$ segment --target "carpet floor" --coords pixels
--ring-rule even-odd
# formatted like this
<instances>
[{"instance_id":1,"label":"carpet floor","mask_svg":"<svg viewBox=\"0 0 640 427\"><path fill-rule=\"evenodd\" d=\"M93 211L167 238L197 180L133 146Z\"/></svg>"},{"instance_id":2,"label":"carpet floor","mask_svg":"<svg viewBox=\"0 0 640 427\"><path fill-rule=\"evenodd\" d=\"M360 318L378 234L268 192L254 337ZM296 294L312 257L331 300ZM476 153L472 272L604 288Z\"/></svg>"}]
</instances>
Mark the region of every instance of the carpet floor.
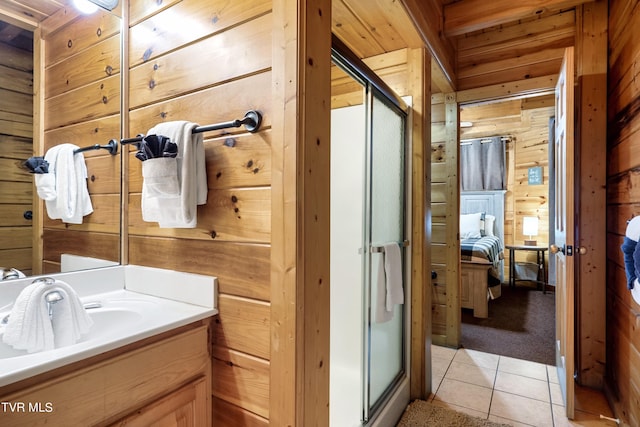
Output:
<instances>
[{"instance_id":1,"label":"carpet floor","mask_svg":"<svg viewBox=\"0 0 640 427\"><path fill-rule=\"evenodd\" d=\"M436 405L422 400L416 400L410 404L397 425L397 427L419 427L426 426L449 427L497 427L508 426L508 424L502 424L479 418Z\"/></svg>"},{"instance_id":2,"label":"carpet floor","mask_svg":"<svg viewBox=\"0 0 640 427\"><path fill-rule=\"evenodd\" d=\"M502 285L502 296L489 302L489 317L485 319L474 318L471 310L463 309L462 313L461 344L464 348L551 365L555 365L555 293L551 292L544 294L540 291L530 287L519 285L512 289L507 285Z\"/></svg>"}]
</instances>

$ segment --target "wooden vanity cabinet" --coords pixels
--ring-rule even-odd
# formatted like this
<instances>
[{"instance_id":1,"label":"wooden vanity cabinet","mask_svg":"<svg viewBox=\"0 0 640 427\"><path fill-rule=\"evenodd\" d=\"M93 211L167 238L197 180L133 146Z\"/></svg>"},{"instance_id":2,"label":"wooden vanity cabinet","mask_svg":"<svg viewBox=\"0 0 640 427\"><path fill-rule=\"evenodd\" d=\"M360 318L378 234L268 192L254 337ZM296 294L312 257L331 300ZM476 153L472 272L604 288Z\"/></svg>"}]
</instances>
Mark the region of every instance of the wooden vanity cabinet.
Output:
<instances>
[{"instance_id":1,"label":"wooden vanity cabinet","mask_svg":"<svg viewBox=\"0 0 640 427\"><path fill-rule=\"evenodd\" d=\"M22 390L8 386L0 389L0 401L12 403L16 411L0 410L0 425L4 426L161 426L212 426L211 401L211 369L209 345L209 319L163 334L161 338L149 339L63 368L61 372L47 373L30 378ZM11 389L11 393L4 393L7 388Z\"/></svg>"},{"instance_id":2,"label":"wooden vanity cabinet","mask_svg":"<svg viewBox=\"0 0 640 427\"><path fill-rule=\"evenodd\" d=\"M207 394L210 394L205 376L200 378L186 385L164 397L142 408L134 413L111 425L113 427L183 426L194 426L207 425L204 421L207 417L211 418L211 414L206 410L211 407L208 403Z\"/></svg>"}]
</instances>

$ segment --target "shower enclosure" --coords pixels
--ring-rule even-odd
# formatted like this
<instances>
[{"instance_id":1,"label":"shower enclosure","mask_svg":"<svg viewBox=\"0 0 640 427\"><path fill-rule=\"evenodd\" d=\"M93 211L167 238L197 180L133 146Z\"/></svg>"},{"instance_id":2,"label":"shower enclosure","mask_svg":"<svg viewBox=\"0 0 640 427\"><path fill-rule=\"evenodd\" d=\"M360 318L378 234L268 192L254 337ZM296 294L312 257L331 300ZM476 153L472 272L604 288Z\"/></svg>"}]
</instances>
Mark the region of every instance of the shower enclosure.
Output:
<instances>
[{"instance_id":1,"label":"shower enclosure","mask_svg":"<svg viewBox=\"0 0 640 427\"><path fill-rule=\"evenodd\" d=\"M383 424L386 416L393 422L409 401L407 348L410 280L409 268L410 252L408 223L407 167L405 135L406 103L396 96L362 64L354 65L354 59L334 48L332 74L331 175L331 323L330 414L332 426L354 426ZM393 305L393 315L390 320L376 321L376 308L384 306L384 244L397 243L401 249L405 304Z\"/></svg>"}]
</instances>

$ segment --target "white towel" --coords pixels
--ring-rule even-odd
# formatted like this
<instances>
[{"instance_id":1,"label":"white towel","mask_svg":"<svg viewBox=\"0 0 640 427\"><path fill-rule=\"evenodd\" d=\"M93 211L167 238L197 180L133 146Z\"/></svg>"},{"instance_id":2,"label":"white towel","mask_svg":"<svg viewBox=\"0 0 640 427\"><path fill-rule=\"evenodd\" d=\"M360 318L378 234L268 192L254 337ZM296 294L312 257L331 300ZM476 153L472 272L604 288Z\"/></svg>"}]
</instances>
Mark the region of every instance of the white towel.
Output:
<instances>
[{"instance_id":1,"label":"white towel","mask_svg":"<svg viewBox=\"0 0 640 427\"><path fill-rule=\"evenodd\" d=\"M69 345L74 344L79 340L82 335L88 333L93 323L93 321L84 308L82 303L76 292L65 282L57 280L50 287L61 293L63 299L52 305L52 324L55 346L57 348Z\"/></svg>"},{"instance_id":2,"label":"white towel","mask_svg":"<svg viewBox=\"0 0 640 427\"><path fill-rule=\"evenodd\" d=\"M22 350L26 350L30 353L45 350L49 350L54 348L54 339L52 326L48 314L48 307L44 298L44 294L51 288L43 282L37 282L26 287L18 296L14 304L7 323L3 336L3 341L16 349Z\"/></svg>"},{"instance_id":3,"label":"white towel","mask_svg":"<svg viewBox=\"0 0 640 427\"><path fill-rule=\"evenodd\" d=\"M43 282L36 282L26 287L18 296L11 311L3 337L4 342L20 350L26 350L30 353L52 349L76 343L82 334L86 334L94 322L88 315L75 291L67 283L57 280L52 284L47 284ZM48 292L58 291L64 298L53 304L53 322L49 317L49 311L45 296Z\"/></svg>"},{"instance_id":4,"label":"white towel","mask_svg":"<svg viewBox=\"0 0 640 427\"><path fill-rule=\"evenodd\" d=\"M167 137L178 146L177 165L177 170L180 194L172 197L164 195L160 197L152 195L154 191L158 192L157 182L153 192L143 181L143 186L141 206L144 221L157 222L161 228L195 228L197 223L197 205L205 204L207 199L207 183L205 153L202 133L193 134L192 130L199 124L185 121L174 121L158 124L148 131L147 135L161 135ZM173 185L167 179L167 186Z\"/></svg>"},{"instance_id":5,"label":"white towel","mask_svg":"<svg viewBox=\"0 0 640 427\"><path fill-rule=\"evenodd\" d=\"M55 200L56 196L55 185L55 173L44 173L42 174L34 174L35 183L38 196L45 201L50 200Z\"/></svg>"},{"instance_id":6,"label":"white towel","mask_svg":"<svg viewBox=\"0 0 640 427\"><path fill-rule=\"evenodd\" d=\"M45 159L49 164L49 177L39 178L42 188L37 192L46 202L47 214L52 219L61 219L64 223L81 224L83 216L90 214L93 210L87 186L87 170L83 155L73 153L79 147L72 144L64 143L53 147L46 152ZM55 189L51 189L51 176L53 176L55 184Z\"/></svg>"},{"instance_id":7,"label":"white towel","mask_svg":"<svg viewBox=\"0 0 640 427\"><path fill-rule=\"evenodd\" d=\"M397 243L394 242L383 245L383 250L384 261L378 262L378 268L376 280L376 297L374 311L374 322L379 323L387 322L393 318L394 310L395 305L404 303L404 297L401 250Z\"/></svg>"},{"instance_id":8,"label":"white towel","mask_svg":"<svg viewBox=\"0 0 640 427\"><path fill-rule=\"evenodd\" d=\"M385 270L386 276L386 311L393 311L394 306L400 304L404 304L403 274L402 273L402 257L400 248L397 243L389 243L384 245Z\"/></svg>"},{"instance_id":9,"label":"white towel","mask_svg":"<svg viewBox=\"0 0 640 427\"><path fill-rule=\"evenodd\" d=\"M170 157L161 157L148 159L142 162L143 192L146 198L153 197L163 198L172 197L179 197L181 193L177 170L177 159Z\"/></svg>"}]
</instances>

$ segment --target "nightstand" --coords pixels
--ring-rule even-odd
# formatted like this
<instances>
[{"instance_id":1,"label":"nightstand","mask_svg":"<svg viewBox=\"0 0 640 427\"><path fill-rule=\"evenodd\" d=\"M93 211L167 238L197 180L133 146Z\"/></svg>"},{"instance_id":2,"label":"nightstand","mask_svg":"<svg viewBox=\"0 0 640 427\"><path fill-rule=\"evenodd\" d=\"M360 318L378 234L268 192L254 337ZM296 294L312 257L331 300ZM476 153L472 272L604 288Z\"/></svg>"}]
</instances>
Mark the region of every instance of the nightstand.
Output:
<instances>
[{"instance_id":1,"label":"nightstand","mask_svg":"<svg viewBox=\"0 0 640 427\"><path fill-rule=\"evenodd\" d=\"M546 293L547 277L545 258L545 253L549 248L545 246L510 245L506 245L506 247L509 251L509 286L514 287L517 280L537 282L538 287L542 286L543 293ZM515 251L523 251L536 252L536 261L538 268L537 280L520 279L516 279L515 274Z\"/></svg>"}]
</instances>

